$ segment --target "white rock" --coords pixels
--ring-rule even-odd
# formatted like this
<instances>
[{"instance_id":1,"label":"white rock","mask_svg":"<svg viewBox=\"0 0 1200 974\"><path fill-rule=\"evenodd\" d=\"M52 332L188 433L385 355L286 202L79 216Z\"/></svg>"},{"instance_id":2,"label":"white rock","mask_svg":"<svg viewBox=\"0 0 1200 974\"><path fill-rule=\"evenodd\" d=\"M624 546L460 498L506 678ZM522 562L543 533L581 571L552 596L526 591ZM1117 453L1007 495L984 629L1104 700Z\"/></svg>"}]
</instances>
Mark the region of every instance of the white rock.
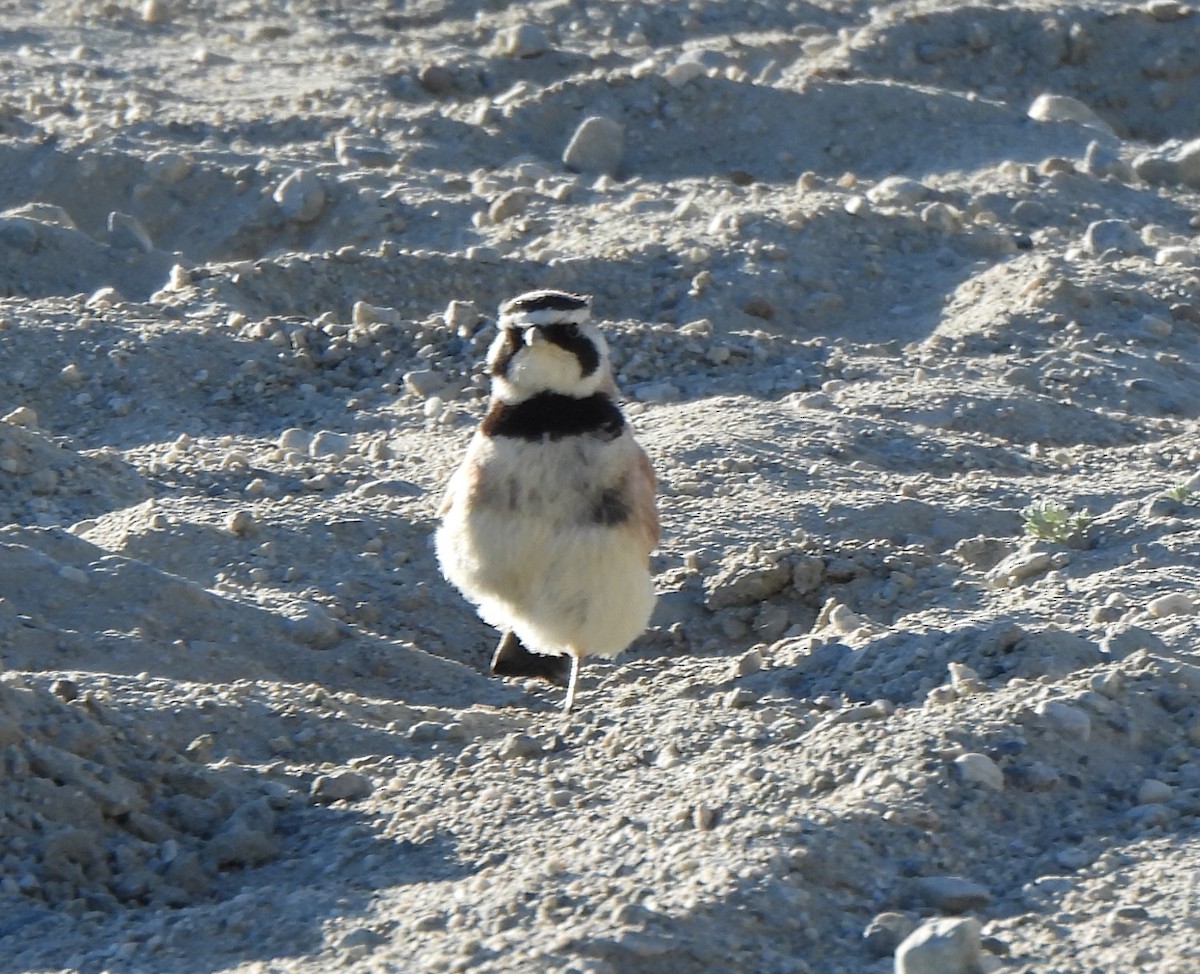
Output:
<instances>
[{"instance_id":1,"label":"white rock","mask_svg":"<svg viewBox=\"0 0 1200 974\"><path fill-rule=\"evenodd\" d=\"M578 172L592 174L615 174L619 166L624 149L625 132L623 124L605 116L593 115L584 119L577 128L563 154L563 163L567 168Z\"/></svg>"},{"instance_id":2,"label":"white rock","mask_svg":"<svg viewBox=\"0 0 1200 974\"><path fill-rule=\"evenodd\" d=\"M1160 266L1167 265L1194 267L1200 264L1200 253L1188 246L1167 246L1158 250L1155 256L1155 263Z\"/></svg>"},{"instance_id":3,"label":"white rock","mask_svg":"<svg viewBox=\"0 0 1200 974\"><path fill-rule=\"evenodd\" d=\"M1189 141L1171 140L1138 155L1133 161L1132 166L1135 173L1146 181L1157 184L1180 184L1200 188L1200 138Z\"/></svg>"},{"instance_id":4,"label":"white rock","mask_svg":"<svg viewBox=\"0 0 1200 974\"><path fill-rule=\"evenodd\" d=\"M351 435L325 430L321 430L313 437L309 445L309 454L315 457L331 457L340 458L346 456L350 449Z\"/></svg>"},{"instance_id":5,"label":"white rock","mask_svg":"<svg viewBox=\"0 0 1200 974\"><path fill-rule=\"evenodd\" d=\"M1191 596L1186 593L1180 592L1176 593L1170 593L1157 597L1147 604L1146 611L1152 618L1161 618L1179 615L1190 615L1195 613L1196 607L1195 602Z\"/></svg>"},{"instance_id":6,"label":"white rock","mask_svg":"<svg viewBox=\"0 0 1200 974\"><path fill-rule=\"evenodd\" d=\"M156 182L164 184L174 184L183 180L192 170L194 164L192 159L178 152L166 151L159 151L148 156L145 162L146 173Z\"/></svg>"},{"instance_id":7,"label":"white rock","mask_svg":"<svg viewBox=\"0 0 1200 974\"><path fill-rule=\"evenodd\" d=\"M1064 736L1074 738L1080 741L1086 741L1090 738L1091 728L1091 720L1087 713L1081 709L1061 701L1043 701L1036 706L1035 712L1042 717L1046 724Z\"/></svg>"},{"instance_id":8,"label":"white rock","mask_svg":"<svg viewBox=\"0 0 1200 974\"><path fill-rule=\"evenodd\" d=\"M1116 219L1109 219L1092 222L1085 231L1083 243L1085 251L1096 256L1109 250L1115 250L1123 254L1135 254L1142 250L1144 246L1137 231L1125 221Z\"/></svg>"},{"instance_id":9,"label":"white rock","mask_svg":"<svg viewBox=\"0 0 1200 974\"><path fill-rule=\"evenodd\" d=\"M1117 137L1111 126L1092 109L1082 102L1069 96L1046 93L1038 96L1029 107L1027 114L1033 120L1043 122L1073 122L1103 132L1108 135Z\"/></svg>"},{"instance_id":10,"label":"white rock","mask_svg":"<svg viewBox=\"0 0 1200 974\"><path fill-rule=\"evenodd\" d=\"M976 752L969 752L959 756L954 761L962 780L980 784L992 790L1001 791L1004 787L1004 775L1002 769L989 756Z\"/></svg>"},{"instance_id":11,"label":"white rock","mask_svg":"<svg viewBox=\"0 0 1200 974\"><path fill-rule=\"evenodd\" d=\"M284 430L280 435L277 442L279 448L307 453L312 440L312 434L305 429L292 427Z\"/></svg>"},{"instance_id":12,"label":"white rock","mask_svg":"<svg viewBox=\"0 0 1200 974\"><path fill-rule=\"evenodd\" d=\"M663 78L674 87L681 87L707 73L707 69L704 64L696 60L687 60L681 58L667 68L663 73Z\"/></svg>"},{"instance_id":13,"label":"white rock","mask_svg":"<svg viewBox=\"0 0 1200 974\"><path fill-rule=\"evenodd\" d=\"M953 918L929 921L918 928L901 943L894 956L894 974L977 974L981 963L980 922L974 918Z\"/></svg>"},{"instance_id":14,"label":"white rock","mask_svg":"<svg viewBox=\"0 0 1200 974\"><path fill-rule=\"evenodd\" d=\"M273 198L283 212L289 219L302 223L311 222L320 214L326 203L326 193L320 178L314 173L307 170L297 169L282 181L273 194Z\"/></svg>"},{"instance_id":15,"label":"white rock","mask_svg":"<svg viewBox=\"0 0 1200 974\"><path fill-rule=\"evenodd\" d=\"M1174 793L1174 788L1170 785L1156 779L1146 779L1141 782L1137 794L1137 801L1138 805L1155 804L1164 804L1172 798Z\"/></svg>"},{"instance_id":16,"label":"white rock","mask_svg":"<svg viewBox=\"0 0 1200 974\"><path fill-rule=\"evenodd\" d=\"M867 191L866 195L870 202L879 206L902 207L910 207L929 198L932 192L929 187L916 180L900 176L889 176Z\"/></svg>"},{"instance_id":17,"label":"white rock","mask_svg":"<svg viewBox=\"0 0 1200 974\"><path fill-rule=\"evenodd\" d=\"M4 422L14 425L29 428L36 428L38 421L38 416L35 410L27 406L20 406L1 417Z\"/></svg>"},{"instance_id":18,"label":"white rock","mask_svg":"<svg viewBox=\"0 0 1200 974\"><path fill-rule=\"evenodd\" d=\"M498 32L496 41L498 50L505 55L518 58L531 58L548 52L551 48L550 41L541 27L530 23L524 23L513 27L506 28Z\"/></svg>"}]
</instances>

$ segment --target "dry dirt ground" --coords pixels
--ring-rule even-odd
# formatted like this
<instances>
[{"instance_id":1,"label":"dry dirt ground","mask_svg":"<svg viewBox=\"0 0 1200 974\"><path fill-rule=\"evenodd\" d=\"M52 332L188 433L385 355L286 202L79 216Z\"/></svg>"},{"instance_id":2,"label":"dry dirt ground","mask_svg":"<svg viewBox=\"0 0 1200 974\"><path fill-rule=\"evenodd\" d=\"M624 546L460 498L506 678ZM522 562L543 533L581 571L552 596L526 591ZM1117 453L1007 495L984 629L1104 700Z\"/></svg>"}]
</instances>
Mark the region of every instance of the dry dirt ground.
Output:
<instances>
[{"instance_id":1,"label":"dry dirt ground","mask_svg":"<svg viewBox=\"0 0 1200 974\"><path fill-rule=\"evenodd\" d=\"M763 972L954 974L1200 970L1200 142L1200 11L1178 0L968 2L298 0L1 1L0 48L0 526L0 972ZM494 636L438 574L430 545L439 495L486 401L478 366L498 302L534 285L587 291L611 338L628 413L660 474L664 540L653 561L661 600L651 628L618 663L586 665L579 711L564 719L556 687L502 683L485 674Z\"/></svg>"}]
</instances>

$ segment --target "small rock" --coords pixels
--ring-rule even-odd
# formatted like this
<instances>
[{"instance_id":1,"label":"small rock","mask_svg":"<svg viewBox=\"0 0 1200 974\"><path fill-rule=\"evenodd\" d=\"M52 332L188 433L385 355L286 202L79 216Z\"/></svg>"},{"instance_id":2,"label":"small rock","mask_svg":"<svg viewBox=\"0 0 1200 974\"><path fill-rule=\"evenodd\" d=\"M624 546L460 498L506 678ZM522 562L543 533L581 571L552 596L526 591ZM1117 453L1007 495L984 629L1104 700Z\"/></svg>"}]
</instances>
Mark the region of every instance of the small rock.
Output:
<instances>
[{"instance_id":1,"label":"small rock","mask_svg":"<svg viewBox=\"0 0 1200 974\"><path fill-rule=\"evenodd\" d=\"M239 510L231 513L227 518L225 526L229 532L239 537L245 537L255 529L255 520L251 511Z\"/></svg>"},{"instance_id":2,"label":"small rock","mask_svg":"<svg viewBox=\"0 0 1200 974\"><path fill-rule=\"evenodd\" d=\"M406 391L411 394L426 399L441 392L445 388L446 382L445 377L434 369L422 369L414 370L405 373L402 380Z\"/></svg>"},{"instance_id":3,"label":"small rock","mask_svg":"<svg viewBox=\"0 0 1200 974\"><path fill-rule=\"evenodd\" d=\"M979 784L994 791L1001 791L1004 787L1004 775L1002 769L989 756L976 752L969 752L959 756L955 760L955 765L962 780Z\"/></svg>"},{"instance_id":4,"label":"small rock","mask_svg":"<svg viewBox=\"0 0 1200 974\"><path fill-rule=\"evenodd\" d=\"M1151 600L1146 607L1147 613L1154 618L1163 618L1171 616L1195 614L1196 610L1195 602L1191 596L1186 593L1169 593Z\"/></svg>"},{"instance_id":5,"label":"small rock","mask_svg":"<svg viewBox=\"0 0 1200 974\"><path fill-rule=\"evenodd\" d=\"M1095 177L1113 176L1127 180L1132 177L1132 168L1121 159L1115 147L1111 143L1093 140L1087 147L1083 164L1083 171Z\"/></svg>"},{"instance_id":6,"label":"small rock","mask_svg":"<svg viewBox=\"0 0 1200 974\"><path fill-rule=\"evenodd\" d=\"M1180 0L1147 0L1143 8L1150 17L1159 22L1170 22L1181 19L1188 15L1188 10Z\"/></svg>"},{"instance_id":7,"label":"small rock","mask_svg":"<svg viewBox=\"0 0 1200 974\"><path fill-rule=\"evenodd\" d=\"M145 165L146 173L152 180L161 184L172 185L180 182L190 174L194 166L193 160L187 156L177 152L167 151L160 151L152 154L146 158Z\"/></svg>"},{"instance_id":8,"label":"small rock","mask_svg":"<svg viewBox=\"0 0 1200 974\"><path fill-rule=\"evenodd\" d=\"M574 133L563 154L563 163L566 168L580 173L616 175L624 150L625 129L619 122L605 116L593 115L584 119Z\"/></svg>"},{"instance_id":9,"label":"small rock","mask_svg":"<svg viewBox=\"0 0 1200 974\"><path fill-rule=\"evenodd\" d=\"M369 778L360 773L352 771L343 771L325 775L319 775L312 783L310 790L310 798L315 803L324 804L342 800L353 801L370 796L373 791L373 786Z\"/></svg>"},{"instance_id":10,"label":"small rock","mask_svg":"<svg viewBox=\"0 0 1200 974\"><path fill-rule=\"evenodd\" d=\"M1029 107L1027 114L1033 120L1043 122L1072 122L1095 129L1115 138L1115 133L1110 125L1105 121L1092 109L1082 102L1069 96L1046 93L1038 96Z\"/></svg>"},{"instance_id":11,"label":"small rock","mask_svg":"<svg viewBox=\"0 0 1200 974\"><path fill-rule=\"evenodd\" d=\"M343 639L343 631L341 625L328 614L326 610L316 603L306 603L301 607L298 615L290 620L291 631L297 640L315 649L326 649Z\"/></svg>"},{"instance_id":12,"label":"small rock","mask_svg":"<svg viewBox=\"0 0 1200 974\"><path fill-rule=\"evenodd\" d=\"M1137 801L1138 805L1159 804L1166 804L1174 795L1173 787L1157 779L1144 779L1140 785L1137 794Z\"/></svg>"},{"instance_id":13,"label":"small rock","mask_svg":"<svg viewBox=\"0 0 1200 974\"><path fill-rule=\"evenodd\" d=\"M525 734L511 734L502 740L498 754L502 760L523 759L541 756L545 752L542 743L532 736Z\"/></svg>"},{"instance_id":14,"label":"small rock","mask_svg":"<svg viewBox=\"0 0 1200 974\"><path fill-rule=\"evenodd\" d=\"M864 930L863 935L864 943L870 953L877 957L885 957L893 954L896 949L916 927L916 921L906 914L888 911L877 915Z\"/></svg>"},{"instance_id":15,"label":"small rock","mask_svg":"<svg viewBox=\"0 0 1200 974\"><path fill-rule=\"evenodd\" d=\"M722 699L722 706L727 709L738 709L750 706L757 702L758 697L755 693L742 687L737 687L724 695Z\"/></svg>"},{"instance_id":16,"label":"small rock","mask_svg":"<svg viewBox=\"0 0 1200 974\"><path fill-rule=\"evenodd\" d=\"M928 199L932 194L932 190L922 182L901 176L888 176L867 192L866 196L869 201L877 206L902 208L911 207Z\"/></svg>"},{"instance_id":17,"label":"small rock","mask_svg":"<svg viewBox=\"0 0 1200 974\"><path fill-rule=\"evenodd\" d=\"M1055 700L1040 702L1034 710L1044 720L1046 724L1064 736L1085 742L1090 738L1091 728L1091 719L1085 711L1077 707Z\"/></svg>"},{"instance_id":18,"label":"small rock","mask_svg":"<svg viewBox=\"0 0 1200 974\"><path fill-rule=\"evenodd\" d=\"M440 96L450 93L455 87L455 81L453 73L446 67L440 64L432 64L421 67L416 78L420 86L428 93L436 96Z\"/></svg>"},{"instance_id":19,"label":"small rock","mask_svg":"<svg viewBox=\"0 0 1200 974\"><path fill-rule=\"evenodd\" d=\"M1144 246L1137 231L1125 221L1116 219L1108 219L1092 222L1084 233L1083 245L1086 252L1093 255L1099 255L1113 249L1123 255L1138 254Z\"/></svg>"},{"instance_id":20,"label":"small rock","mask_svg":"<svg viewBox=\"0 0 1200 974\"><path fill-rule=\"evenodd\" d=\"M1115 659L1123 659L1139 649L1144 649L1151 652L1163 652L1167 647L1158 635L1147 629L1134 625L1125 625L1113 629L1103 637L1100 644L1102 652Z\"/></svg>"},{"instance_id":21,"label":"small rock","mask_svg":"<svg viewBox=\"0 0 1200 974\"><path fill-rule=\"evenodd\" d=\"M957 876L929 876L916 879L913 883L913 889L917 896L930 905L944 912L953 913L961 913L985 906L991 900L991 894L986 888L979 884Z\"/></svg>"},{"instance_id":22,"label":"small rock","mask_svg":"<svg viewBox=\"0 0 1200 974\"><path fill-rule=\"evenodd\" d=\"M322 430L315 434L310 442L308 451L311 456L322 457L343 458L350 452L351 434Z\"/></svg>"},{"instance_id":23,"label":"small rock","mask_svg":"<svg viewBox=\"0 0 1200 974\"><path fill-rule=\"evenodd\" d=\"M1135 157L1132 166L1135 173L1148 182L1159 185L1180 184L1200 189L1200 138L1189 141L1170 140Z\"/></svg>"},{"instance_id":24,"label":"small rock","mask_svg":"<svg viewBox=\"0 0 1200 974\"><path fill-rule=\"evenodd\" d=\"M786 587L791 577L791 570L785 563L767 566L749 568L743 565L736 565L724 570L709 582L705 604L711 609L717 609L755 604L766 600Z\"/></svg>"},{"instance_id":25,"label":"small rock","mask_svg":"<svg viewBox=\"0 0 1200 974\"><path fill-rule=\"evenodd\" d=\"M323 183L316 174L308 170L297 169L282 181L273 194L273 198L287 218L299 223L306 223L315 220L320 214L326 204L326 194Z\"/></svg>"},{"instance_id":26,"label":"small rock","mask_svg":"<svg viewBox=\"0 0 1200 974\"><path fill-rule=\"evenodd\" d=\"M929 921L918 928L901 943L894 956L894 974L978 974L982 958L979 921L973 918L954 918Z\"/></svg>"},{"instance_id":27,"label":"small rock","mask_svg":"<svg viewBox=\"0 0 1200 974\"><path fill-rule=\"evenodd\" d=\"M526 23L501 30L497 35L497 48L501 54L522 59L535 57L547 53L551 48L550 42L543 29L534 24Z\"/></svg>"},{"instance_id":28,"label":"small rock","mask_svg":"<svg viewBox=\"0 0 1200 974\"><path fill-rule=\"evenodd\" d=\"M503 193L492 202L488 210L488 219L493 224L498 224L524 213L528 207L531 195L530 191L525 188L517 188Z\"/></svg>"},{"instance_id":29,"label":"small rock","mask_svg":"<svg viewBox=\"0 0 1200 974\"><path fill-rule=\"evenodd\" d=\"M718 811L710 806L701 804L694 807L691 815L693 827L700 831L709 831L713 829L717 823L718 819Z\"/></svg>"},{"instance_id":30,"label":"small rock","mask_svg":"<svg viewBox=\"0 0 1200 974\"><path fill-rule=\"evenodd\" d=\"M1200 253L1189 246L1178 245L1160 248L1155 255L1155 263L1160 266L1178 266L1193 267L1200 266Z\"/></svg>"},{"instance_id":31,"label":"small rock","mask_svg":"<svg viewBox=\"0 0 1200 974\"><path fill-rule=\"evenodd\" d=\"M469 301L451 300L448 304L443 316L447 326L453 330L461 337L466 337L472 333L483 317L475 304Z\"/></svg>"},{"instance_id":32,"label":"small rock","mask_svg":"<svg viewBox=\"0 0 1200 974\"><path fill-rule=\"evenodd\" d=\"M276 442L281 449L307 453L312 440L312 434L301 428L292 428L284 429Z\"/></svg>"},{"instance_id":33,"label":"small rock","mask_svg":"<svg viewBox=\"0 0 1200 974\"><path fill-rule=\"evenodd\" d=\"M2 421L13 425L31 429L37 427L38 419L38 415L34 409L26 406L21 406L14 409L2 417Z\"/></svg>"},{"instance_id":34,"label":"small rock","mask_svg":"<svg viewBox=\"0 0 1200 974\"><path fill-rule=\"evenodd\" d=\"M774 318L775 314L775 307L771 302L760 296L752 296L743 303L742 310L745 314L764 320L770 320Z\"/></svg>"},{"instance_id":35,"label":"small rock","mask_svg":"<svg viewBox=\"0 0 1200 974\"><path fill-rule=\"evenodd\" d=\"M65 702L71 702L78 698L79 694L78 685L72 680L65 678L57 678L51 685L50 689L53 694L61 700Z\"/></svg>"}]
</instances>

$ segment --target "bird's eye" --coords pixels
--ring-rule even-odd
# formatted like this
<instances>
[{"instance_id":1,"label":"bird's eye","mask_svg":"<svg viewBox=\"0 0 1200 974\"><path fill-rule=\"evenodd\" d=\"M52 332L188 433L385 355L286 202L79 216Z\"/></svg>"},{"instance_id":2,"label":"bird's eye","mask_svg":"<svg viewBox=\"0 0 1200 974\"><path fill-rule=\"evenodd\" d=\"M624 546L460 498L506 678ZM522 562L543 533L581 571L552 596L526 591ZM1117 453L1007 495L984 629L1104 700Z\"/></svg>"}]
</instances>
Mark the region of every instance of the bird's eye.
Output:
<instances>
[{"instance_id":1,"label":"bird's eye","mask_svg":"<svg viewBox=\"0 0 1200 974\"><path fill-rule=\"evenodd\" d=\"M579 337L580 331L578 324L573 322L565 323L564 331L567 336L571 338Z\"/></svg>"}]
</instances>

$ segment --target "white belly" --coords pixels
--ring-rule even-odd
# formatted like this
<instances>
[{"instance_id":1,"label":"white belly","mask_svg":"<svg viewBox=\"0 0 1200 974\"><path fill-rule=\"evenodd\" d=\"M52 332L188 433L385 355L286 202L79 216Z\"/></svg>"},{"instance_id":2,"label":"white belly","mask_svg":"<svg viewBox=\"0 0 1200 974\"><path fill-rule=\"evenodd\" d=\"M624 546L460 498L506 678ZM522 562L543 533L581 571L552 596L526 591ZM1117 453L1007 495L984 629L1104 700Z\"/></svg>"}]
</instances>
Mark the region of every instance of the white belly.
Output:
<instances>
[{"instance_id":1,"label":"white belly","mask_svg":"<svg viewBox=\"0 0 1200 974\"><path fill-rule=\"evenodd\" d=\"M644 544L631 531L587 524L550 526L545 522L490 509L468 513L458 506L448 511L436 537L438 557L446 577L477 605L482 618L498 628L513 631L531 651L549 654L616 656L646 628L655 600Z\"/></svg>"}]
</instances>

